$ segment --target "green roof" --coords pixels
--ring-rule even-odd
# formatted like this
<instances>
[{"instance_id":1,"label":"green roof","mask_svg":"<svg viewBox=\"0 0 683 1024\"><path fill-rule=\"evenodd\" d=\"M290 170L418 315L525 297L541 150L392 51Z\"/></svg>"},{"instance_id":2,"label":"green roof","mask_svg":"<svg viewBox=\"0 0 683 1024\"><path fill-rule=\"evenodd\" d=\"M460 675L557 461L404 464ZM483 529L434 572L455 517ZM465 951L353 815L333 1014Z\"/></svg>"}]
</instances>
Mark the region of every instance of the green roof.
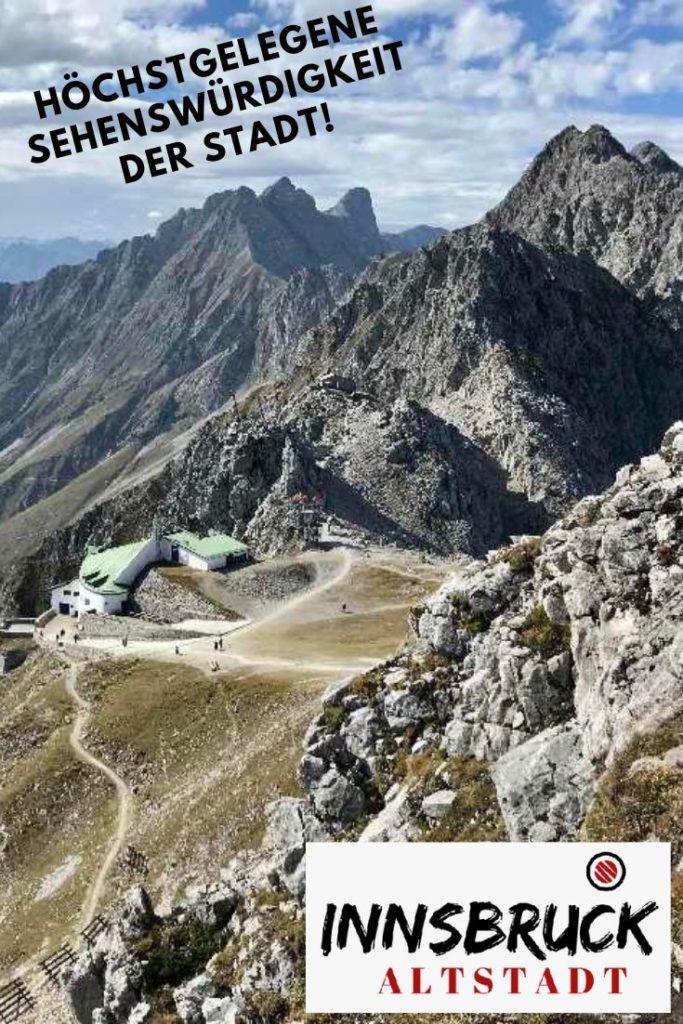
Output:
<instances>
[{"instance_id":1,"label":"green roof","mask_svg":"<svg viewBox=\"0 0 683 1024\"><path fill-rule=\"evenodd\" d=\"M230 555L244 554L248 550L246 546L231 536L224 534L218 534L205 537L200 537L193 533L186 531L182 531L168 536L170 540L202 558L209 559Z\"/></svg>"},{"instance_id":2,"label":"green roof","mask_svg":"<svg viewBox=\"0 0 683 1024\"><path fill-rule=\"evenodd\" d=\"M88 554L81 566L79 576L82 583L90 589L99 593L121 596L128 595L128 586L117 583L118 578L136 556L147 545L148 540L141 541Z\"/></svg>"}]
</instances>

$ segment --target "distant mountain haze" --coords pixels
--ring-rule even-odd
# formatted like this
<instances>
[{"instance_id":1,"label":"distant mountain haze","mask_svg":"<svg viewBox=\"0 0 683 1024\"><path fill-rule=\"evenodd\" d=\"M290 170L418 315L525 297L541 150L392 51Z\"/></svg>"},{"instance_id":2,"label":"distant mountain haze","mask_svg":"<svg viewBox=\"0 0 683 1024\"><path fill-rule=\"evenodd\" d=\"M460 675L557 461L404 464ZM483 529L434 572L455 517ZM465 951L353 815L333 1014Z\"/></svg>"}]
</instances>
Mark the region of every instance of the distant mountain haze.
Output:
<instances>
[{"instance_id":1,"label":"distant mountain haze","mask_svg":"<svg viewBox=\"0 0 683 1024\"><path fill-rule=\"evenodd\" d=\"M54 267L62 265L75 265L95 257L101 251L114 244L106 241L92 241L69 237L49 240L40 240L17 238L6 239L0 238L0 281L15 283L38 280Z\"/></svg>"}]
</instances>

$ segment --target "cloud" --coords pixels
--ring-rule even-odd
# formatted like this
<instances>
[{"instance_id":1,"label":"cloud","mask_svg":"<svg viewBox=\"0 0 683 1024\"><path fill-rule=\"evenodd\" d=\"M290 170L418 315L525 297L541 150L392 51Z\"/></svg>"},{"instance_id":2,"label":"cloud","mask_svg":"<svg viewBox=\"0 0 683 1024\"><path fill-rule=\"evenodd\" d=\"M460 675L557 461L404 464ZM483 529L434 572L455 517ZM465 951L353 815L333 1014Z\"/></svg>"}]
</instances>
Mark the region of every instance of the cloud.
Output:
<instances>
[{"instance_id":1,"label":"cloud","mask_svg":"<svg viewBox=\"0 0 683 1024\"><path fill-rule=\"evenodd\" d=\"M50 77L64 70L76 70L83 75L90 71L129 65L154 56L161 56L225 37L225 30L213 25L189 25L183 21L203 8L203 0L90 0L87 4L80 0L4 0L0 7L0 82L5 88L51 84Z\"/></svg>"},{"instance_id":2,"label":"cloud","mask_svg":"<svg viewBox=\"0 0 683 1024\"><path fill-rule=\"evenodd\" d=\"M287 0L252 0L252 7L279 19L287 19L302 20L331 13L339 13L349 8L349 4L341 0ZM388 25L397 20L412 16L442 16L450 14L453 9L453 0L374 0L372 6L376 15L383 25Z\"/></svg>"},{"instance_id":3,"label":"cloud","mask_svg":"<svg viewBox=\"0 0 683 1024\"><path fill-rule=\"evenodd\" d=\"M556 0L556 5L564 19L564 23L556 36L556 41L561 44L582 43L593 44L602 41L615 18L624 8L622 0Z\"/></svg>"},{"instance_id":4,"label":"cloud","mask_svg":"<svg viewBox=\"0 0 683 1024\"><path fill-rule=\"evenodd\" d=\"M464 63L482 58L495 57L508 53L518 42L524 30L524 24L519 18L501 11L496 13L485 3L472 3L464 8L456 17L446 39L446 43L450 57L457 62Z\"/></svg>"},{"instance_id":5,"label":"cloud","mask_svg":"<svg viewBox=\"0 0 683 1024\"><path fill-rule=\"evenodd\" d=\"M670 26L683 27L683 5L680 0L641 0L636 5L632 17L632 24L637 25Z\"/></svg>"},{"instance_id":6,"label":"cloud","mask_svg":"<svg viewBox=\"0 0 683 1024\"><path fill-rule=\"evenodd\" d=\"M3 210L3 232L17 234L89 234L94 228L112 238L152 229L178 206L199 205L212 192L245 184L259 190L284 173L318 197L321 206L330 205L350 186L361 183L373 191L382 223L404 226L426 220L447 226L471 222L499 200L537 150L568 123L605 122L630 144L653 136L676 156L683 156L683 120L630 114L630 99L668 90L671 95L683 91L683 42L674 38L654 40L633 25L629 35L605 40L605 27L621 24L626 11L614 0L546 0L546 11L561 12L563 26L550 38L541 36L519 0L378 0L374 5L381 29L404 38L404 72L332 91L328 97L336 132L210 165L203 161L202 126L139 142L137 148L181 138L196 163L193 169L128 186L122 183L117 157L122 150L112 147L35 168L27 163L26 137L38 127L31 89L58 82L61 71L122 67L274 23L346 10L347 0L248 0L221 25L210 24L209 8L189 0L0 0L0 126L4 143L0 155L0 200ZM640 9L657 7L659 18L665 17L666 0L640 0ZM124 104L107 106L109 114Z\"/></svg>"}]
</instances>

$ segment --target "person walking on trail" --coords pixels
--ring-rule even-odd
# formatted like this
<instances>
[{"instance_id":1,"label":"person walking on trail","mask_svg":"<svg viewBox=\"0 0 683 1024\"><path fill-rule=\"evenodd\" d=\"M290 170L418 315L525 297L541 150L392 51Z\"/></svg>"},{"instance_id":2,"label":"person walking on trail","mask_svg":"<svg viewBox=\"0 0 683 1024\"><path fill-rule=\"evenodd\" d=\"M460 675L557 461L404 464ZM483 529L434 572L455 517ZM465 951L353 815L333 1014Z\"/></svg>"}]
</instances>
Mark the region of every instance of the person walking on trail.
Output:
<instances>
[{"instance_id":1,"label":"person walking on trail","mask_svg":"<svg viewBox=\"0 0 683 1024\"><path fill-rule=\"evenodd\" d=\"M175 654L178 655L180 654L180 649L178 644L176 644L175 647Z\"/></svg>"},{"instance_id":2,"label":"person walking on trail","mask_svg":"<svg viewBox=\"0 0 683 1024\"><path fill-rule=\"evenodd\" d=\"M223 649L223 637L221 636L219 640L219 647L222 652Z\"/></svg>"},{"instance_id":3,"label":"person walking on trail","mask_svg":"<svg viewBox=\"0 0 683 1024\"><path fill-rule=\"evenodd\" d=\"M346 603L342 603L341 608L342 613L346 613L347 611L347 605Z\"/></svg>"},{"instance_id":4,"label":"person walking on trail","mask_svg":"<svg viewBox=\"0 0 683 1024\"><path fill-rule=\"evenodd\" d=\"M216 639L214 642L214 650L215 652L218 651L219 647L218 642Z\"/></svg>"}]
</instances>

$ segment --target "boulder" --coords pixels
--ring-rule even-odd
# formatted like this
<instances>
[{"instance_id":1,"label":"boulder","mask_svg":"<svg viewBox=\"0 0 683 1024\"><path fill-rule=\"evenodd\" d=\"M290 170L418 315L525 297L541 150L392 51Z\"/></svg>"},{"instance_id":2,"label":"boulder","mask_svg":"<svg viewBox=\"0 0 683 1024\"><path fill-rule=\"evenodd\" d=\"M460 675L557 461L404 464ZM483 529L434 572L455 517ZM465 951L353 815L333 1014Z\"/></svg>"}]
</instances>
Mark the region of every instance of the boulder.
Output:
<instances>
[{"instance_id":1,"label":"boulder","mask_svg":"<svg viewBox=\"0 0 683 1024\"><path fill-rule=\"evenodd\" d=\"M359 787L335 768L330 768L322 778L312 794L313 803L315 810L324 821L347 824L358 819L363 813L366 807L366 800L365 795Z\"/></svg>"},{"instance_id":2,"label":"boulder","mask_svg":"<svg viewBox=\"0 0 683 1024\"><path fill-rule=\"evenodd\" d=\"M120 931L124 938L133 938L147 931L153 922L154 918L154 909L150 898L144 887L138 885L128 890L124 897L119 917L119 923Z\"/></svg>"},{"instance_id":3,"label":"boulder","mask_svg":"<svg viewBox=\"0 0 683 1024\"><path fill-rule=\"evenodd\" d=\"M284 798L268 805L266 809L266 831L264 841L264 848L281 882L296 899L302 901L305 893L305 848L307 842L321 842L329 839L329 834L314 814L308 802L304 800L292 798Z\"/></svg>"},{"instance_id":4,"label":"boulder","mask_svg":"<svg viewBox=\"0 0 683 1024\"><path fill-rule=\"evenodd\" d=\"M428 796L423 800L421 805L422 813L429 819L433 821L441 821L446 817L456 798L456 794L449 790L441 790Z\"/></svg>"},{"instance_id":5,"label":"boulder","mask_svg":"<svg viewBox=\"0 0 683 1024\"><path fill-rule=\"evenodd\" d=\"M508 752L499 759L491 770L499 802L510 837L513 841L548 841L572 837L576 833L594 792L594 778L592 766L583 759L581 730L575 722L549 729Z\"/></svg>"},{"instance_id":6,"label":"boulder","mask_svg":"<svg viewBox=\"0 0 683 1024\"><path fill-rule=\"evenodd\" d=\"M231 998L212 998L205 1001L202 1005L202 1011L205 1024L236 1024L238 1009L236 1002Z\"/></svg>"},{"instance_id":7,"label":"boulder","mask_svg":"<svg viewBox=\"0 0 683 1024\"><path fill-rule=\"evenodd\" d=\"M203 1012L203 1006L206 1001L216 996L215 984L207 974L201 974L173 991L173 997L175 1002L177 1013L183 1024L206 1024Z\"/></svg>"}]
</instances>

